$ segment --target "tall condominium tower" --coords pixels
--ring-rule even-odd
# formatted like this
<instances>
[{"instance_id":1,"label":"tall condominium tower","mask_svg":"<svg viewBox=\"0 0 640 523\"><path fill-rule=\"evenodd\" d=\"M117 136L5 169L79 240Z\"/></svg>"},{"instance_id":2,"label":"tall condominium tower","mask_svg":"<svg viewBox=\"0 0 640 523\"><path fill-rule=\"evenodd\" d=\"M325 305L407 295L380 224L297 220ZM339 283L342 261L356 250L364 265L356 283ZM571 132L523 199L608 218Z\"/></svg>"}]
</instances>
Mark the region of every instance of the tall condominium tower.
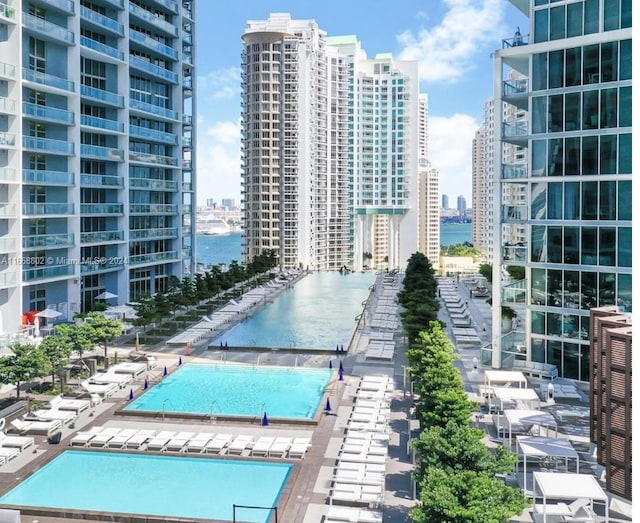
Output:
<instances>
[{"instance_id":1,"label":"tall condominium tower","mask_svg":"<svg viewBox=\"0 0 640 523\"><path fill-rule=\"evenodd\" d=\"M266 249L276 249L283 267L301 266L316 269L335 269L345 265L359 270L363 265L396 267L404 263L417 248L417 222L416 205L409 205L410 198L417 198L417 134L418 96L417 63L395 61L390 55L380 55L369 61L354 36L328 38L314 20L292 20L288 13L272 14L267 21L249 21L243 37L243 199L246 243L245 258L250 259Z\"/></svg>"},{"instance_id":2,"label":"tall condominium tower","mask_svg":"<svg viewBox=\"0 0 640 523\"><path fill-rule=\"evenodd\" d=\"M446 194L442 194L442 202L441 207L444 209L448 209L449 207L449 202L448 197Z\"/></svg>"},{"instance_id":3,"label":"tall condominium tower","mask_svg":"<svg viewBox=\"0 0 640 523\"><path fill-rule=\"evenodd\" d=\"M485 169L485 139L486 129L482 127L476 131L475 136L472 142L472 243L482 254L486 259L487 255L483 233L484 233L487 212L486 211L488 186L487 188Z\"/></svg>"},{"instance_id":4,"label":"tall condominium tower","mask_svg":"<svg viewBox=\"0 0 640 523\"><path fill-rule=\"evenodd\" d=\"M457 198L457 206L458 216L462 218L466 216L467 206L466 198L463 197L465 196L459 195Z\"/></svg>"},{"instance_id":5,"label":"tall condominium tower","mask_svg":"<svg viewBox=\"0 0 640 523\"><path fill-rule=\"evenodd\" d=\"M501 174L494 191L494 215L500 219L494 242L494 282L501 282L507 266L519 266L524 279L494 286L493 355L484 359L494 367L509 366L516 359L555 364L561 376L589 382L589 309L616 304L623 311L631 311L631 206L631 89L631 0L550 3L511 1L531 19L530 39L507 39L496 54L494 84L496 104L504 102L528 113L527 120L510 119L503 122L501 113L495 112L495 128L502 130L494 154L495 172ZM510 325L500 326L500 305L512 305L521 310L521 329L512 330ZM513 144L526 149L526 161L500 165L503 147ZM514 244L504 232L508 226L523 227L525 240ZM526 80L511 80L511 69L526 76Z\"/></svg>"},{"instance_id":6,"label":"tall condominium tower","mask_svg":"<svg viewBox=\"0 0 640 523\"><path fill-rule=\"evenodd\" d=\"M170 276L193 272L194 196L194 156L195 0L97 1L54 1L35 0L0 3L0 237L0 331L16 331L21 323L21 313L55 307L65 317L90 308L97 296L106 291L118 296L111 303L135 300L139 295L164 289Z\"/></svg>"}]
</instances>

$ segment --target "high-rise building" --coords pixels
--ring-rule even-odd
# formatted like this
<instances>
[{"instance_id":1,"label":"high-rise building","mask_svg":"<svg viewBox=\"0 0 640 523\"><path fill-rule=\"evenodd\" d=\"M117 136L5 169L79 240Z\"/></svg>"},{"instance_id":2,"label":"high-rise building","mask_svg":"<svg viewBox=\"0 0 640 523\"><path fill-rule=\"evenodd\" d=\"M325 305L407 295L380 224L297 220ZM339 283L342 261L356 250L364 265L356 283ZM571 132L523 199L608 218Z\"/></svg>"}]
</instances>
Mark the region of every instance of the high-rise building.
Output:
<instances>
[{"instance_id":1,"label":"high-rise building","mask_svg":"<svg viewBox=\"0 0 640 523\"><path fill-rule=\"evenodd\" d=\"M449 207L449 202L448 197L446 194L442 194L442 201L441 208L444 209L448 209Z\"/></svg>"},{"instance_id":2,"label":"high-rise building","mask_svg":"<svg viewBox=\"0 0 640 523\"><path fill-rule=\"evenodd\" d=\"M494 283L494 304L492 358L485 354L484 361L495 367L508 366L517 358L557 365L560 376L588 382L590 363L589 344L590 308L615 305L627 313L632 307L631 272L632 180L631 76L631 0L612 3L578 2L567 4L511 1L531 19L530 40L504 39L503 48L495 53L494 103L506 103L529 113L525 121L514 118L503 121L501 113L495 112L495 128L502 130L494 154L495 172L500 174L499 183L494 184L494 214L503 227L496 228L494 247ZM500 304L513 306L521 311L521 331L500 330ZM516 145L525 149L527 161L501 165L503 146ZM504 232L504 227L523 227L525 240L514 244ZM508 266L521 266L525 278L515 282L504 277ZM528 78L514 81L510 76L512 69Z\"/></svg>"},{"instance_id":3,"label":"high-rise building","mask_svg":"<svg viewBox=\"0 0 640 523\"><path fill-rule=\"evenodd\" d=\"M277 249L282 267L302 266L317 269L336 269L344 265L358 270L365 265L395 267L403 265L417 248L417 202L418 92L417 62L396 61L387 53L368 60L355 36L327 37L314 20L292 20L288 13L275 13L265 21L249 21L243 37L243 195L246 258L250 259L266 249Z\"/></svg>"},{"instance_id":4,"label":"high-rise building","mask_svg":"<svg viewBox=\"0 0 640 523\"><path fill-rule=\"evenodd\" d=\"M106 291L118 296L114 301L123 303L166 288L168 277L193 272L194 196L195 84L195 1L151 0L144 2L100 2L44 1L0 3L0 201L3 210L0 217L0 331L15 332L21 324L21 312L54 308L68 319L76 312L89 310L98 295Z\"/></svg>"},{"instance_id":5,"label":"high-rise building","mask_svg":"<svg viewBox=\"0 0 640 523\"><path fill-rule=\"evenodd\" d=\"M235 203L235 199L231 198L222 198L221 201L221 206L227 210L231 210L235 208L236 204Z\"/></svg>"},{"instance_id":6,"label":"high-rise building","mask_svg":"<svg viewBox=\"0 0 640 523\"><path fill-rule=\"evenodd\" d=\"M458 216L463 219L466 215L467 211L467 205L466 200L463 195L459 195L457 198L457 206Z\"/></svg>"},{"instance_id":7,"label":"high-rise building","mask_svg":"<svg viewBox=\"0 0 640 523\"><path fill-rule=\"evenodd\" d=\"M484 248L483 234L485 226L487 199L487 190L485 170L485 128L482 127L476 131L472 144L472 244L481 252L484 257L487 257L486 247Z\"/></svg>"}]
</instances>

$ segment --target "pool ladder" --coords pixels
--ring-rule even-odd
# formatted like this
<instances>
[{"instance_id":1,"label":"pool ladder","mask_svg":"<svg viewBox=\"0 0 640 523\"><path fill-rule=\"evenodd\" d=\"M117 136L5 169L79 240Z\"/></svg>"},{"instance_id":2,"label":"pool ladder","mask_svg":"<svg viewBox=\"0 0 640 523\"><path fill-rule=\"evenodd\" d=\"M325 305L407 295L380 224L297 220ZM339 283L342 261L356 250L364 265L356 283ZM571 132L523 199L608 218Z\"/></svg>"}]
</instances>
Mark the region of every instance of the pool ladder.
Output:
<instances>
[{"instance_id":1,"label":"pool ladder","mask_svg":"<svg viewBox=\"0 0 640 523\"><path fill-rule=\"evenodd\" d=\"M210 405L210 409L209 418L210 424L212 424L215 422L216 418L214 415L213 410L213 408L216 404L217 406L217 401L214 400Z\"/></svg>"}]
</instances>

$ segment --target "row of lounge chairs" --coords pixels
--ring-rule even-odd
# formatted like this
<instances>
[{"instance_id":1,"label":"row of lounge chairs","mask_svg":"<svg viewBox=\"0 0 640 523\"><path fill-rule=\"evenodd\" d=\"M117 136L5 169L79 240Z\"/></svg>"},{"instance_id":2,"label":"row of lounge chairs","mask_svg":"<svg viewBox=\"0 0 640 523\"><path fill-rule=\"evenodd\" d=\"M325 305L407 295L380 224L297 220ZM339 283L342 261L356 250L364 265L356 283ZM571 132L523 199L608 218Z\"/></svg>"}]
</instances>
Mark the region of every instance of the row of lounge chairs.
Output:
<instances>
[{"instance_id":1,"label":"row of lounge chairs","mask_svg":"<svg viewBox=\"0 0 640 523\"><path fill-rule=\"evenodd\" d=\"M3 465L16 458L20 455L20 453L29 447L34 445L35 441L33 437L27 436L22 436L8 435L4 432L0 430L0 465Z\"/></svg>"},{"instance_id":2,"label":"row of lounge chairs","mask_svg":"<svg viewBox=\"0 0 640 523\"><path fill-rule=\"evenodd\" d=\"M148 429L138 429L107 427L94 427L87 431L80 432L70 440L70 446L101 448L113 448L129 450L140 450L144 449L150 451L237 455L247 455L262 457L272 457L298 459L303 459L310 445L310 438L273 437L267 436L261 437L254 441L254 436L246 435L217 434L205 432L176 431L159 431Z\"/></svg>"},{"instance_id":3,"label":"row of lounge chairs","mask_svg":"<svg viewBox=\"0 0 640 523\"><path fill-rule=\"evenodd\" d=\"M110 397L129 384L136 378L152 367L150 363L130 362L125 361L112 366L105 372L98 372L80 383L81 387L90 394L99 396L103 398Z\"/></svg>"}]
</instances>

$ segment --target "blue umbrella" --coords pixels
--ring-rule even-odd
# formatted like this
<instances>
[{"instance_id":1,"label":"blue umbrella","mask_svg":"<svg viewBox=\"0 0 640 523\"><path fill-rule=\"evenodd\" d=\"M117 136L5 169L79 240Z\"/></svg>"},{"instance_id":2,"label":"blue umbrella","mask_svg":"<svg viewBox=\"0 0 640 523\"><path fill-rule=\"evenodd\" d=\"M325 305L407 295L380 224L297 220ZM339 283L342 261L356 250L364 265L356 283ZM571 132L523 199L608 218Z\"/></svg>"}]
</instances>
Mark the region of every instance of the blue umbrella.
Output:
<instances>
[{"instance_id":1,"label":"blue umbrella","mask_svg":"<svg viewBox=\"0 0 640 523\"><path fill-rule=\"evenodd\" d=\"M341 372L345 370L344 369L342 360L340 360L339 367L339 369Z\"/></svg>"},{"instance_id":2,"label":"blue umbrella","mask_svg":"<svg viewBox=\"0 0 640 523\"><path fill-rule=\"evenodd\" d=\"M130 401L134 399L134 394L133 389L130 390L129 399Z\"/></svg>"},{"instance_id":3,"label":"blue umbrella","mask_svg":"<svg viewBox=\"0 0 640 523\"><path fill-rule=\"evenodd\" d=\"M266 411L265 411L263 416L261 425L264 426L268 426L269 424L269 420Z\"/></svg>"},{"instance_id":4,"label":"blue umbrella","mask_svg":"<svg viewBox=\"0 0 640 523\"><path fill-rule=\"evenodd\" d=\"M325 408L325 412L330 412L332 409L330 401L331 400L327 397Z\"/></svg>"},{"instance_id":5,"label":"blue umbrella","mask_svg":"<svg viewBox=\"0 0 640 523\"><path fill-rule=\"evenodd\" d=\"M178 365L181 366L182 364L182 360L181 355L179 358Z\"/></svg>"},{"instance_id":6,"label":"blue umbrella","mask_svg":"<svg viewBox=\"0 0 640 523\"><path fill-rule=\"evenodd\" d=\"M336 346L336 353L339 353L340 349L340 347L338 343Z\"/></svg>"},{"instance_id":7,"label":"blue umbrella","mask_svg":"<svg viewBox=\"0 0 640 523\"><path fill-rule=\"evenodd\" d=\"M332 369L333 368L332 363L331 359L330 361L329 359L329 369Z\"/></svg>"},{"instance_id":8,"label":"blue umbrella","mask_svg":"<svg viewBox=\"0 0 640 523\"><path fill-rule=\"evenodd\" d=\"M339 370L339 375L338 380L340 381L344 381L343 370L341 367Z\"/></svg>"},{"instance_id":9,"label":"blue umbrella","mask_svg":"<svg viewBox=\"0 0 640 523\"><path fill-rule=\"evenodd\" d=\"M165 365L163 375L166 376L168 375L168 370L166 366Z\"/></svg>"},{"instance_id":10,"label":"blue umbrella","mask_svg":"<svg viewBox=\"0 0 640 523\"><path fill-rule=\"evenodd\" d=\"M223 349L224 347L222 340L220 342L220 349Z\"/></svg>"},{"instance_id":11,"label":"blue umbrella","mask_svg":"<svg viewBox=\"0 0 640 523\"><path fill-rule=\"evenodd\" d=\"M145 378L144 385L144 390L148 389L149 387L149 383L147 378Z\"/></svg>"}]
</instances>

